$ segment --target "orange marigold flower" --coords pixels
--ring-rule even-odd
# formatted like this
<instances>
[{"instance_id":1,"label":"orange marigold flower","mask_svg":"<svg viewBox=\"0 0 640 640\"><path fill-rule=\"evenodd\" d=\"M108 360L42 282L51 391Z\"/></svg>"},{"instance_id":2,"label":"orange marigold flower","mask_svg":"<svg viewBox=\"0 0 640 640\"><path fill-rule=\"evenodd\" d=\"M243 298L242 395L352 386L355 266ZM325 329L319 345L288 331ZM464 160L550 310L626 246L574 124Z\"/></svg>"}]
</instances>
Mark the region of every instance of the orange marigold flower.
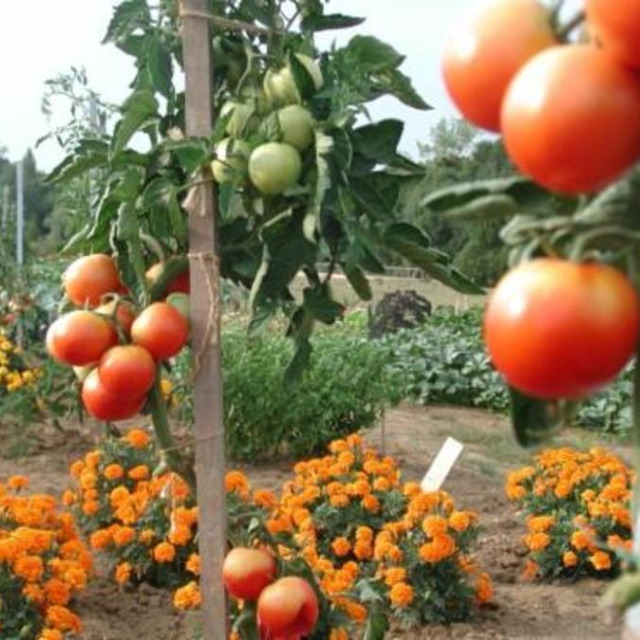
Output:
<instances>
[{"instance_id":1,"label":"orange marigold flower","mask_svg":"<svg viewBox=\"0 0 640 640\"><path fill-rule=\"evenodd\" d=\"M169 563L173 561L176 553L175 548L173 545L167 542L162 542L157 545L153 550L153 558L159 563Z\"/></svg>"},{"instance_id":2,"label":"orange marigold flower","mask_svg":"<svg viewBox=\"0 0 640 640\"><path fill-rule=\"evenodd\" d=\"M256 490L253 495L253 499L256 505L266 509L273 509L277 506L278 502L277 498L273 492L266 490Z\"/></svg>"},{"instance_id":3,"label":"orange marigold flower","mask_svg":"<svg viewBox=\"0 0 640 640\"><path fill-rule=\"evenodd\" d=\"M419 552L420 558L427 563L434 564L448 558L454 554L456 550L456 544L454 539L447 534L439 534L434 537L432 541L425 544L420 547Z\"/></svg>"},{"instance_id":4,"label":"orange marigold flower","mask_svg":"<svg viewBox=\"0 0 640 640\"><path fill-rule=\"evenodd\" d=\"M45 583L44 588L44 592L47 603L50 605L66 606L71 598L71 587L65 582L57 578L52 578Z\"/></svg>"},{"instance_id":5,"label":"orange marigold flower","mask_svg":"<svg viewBox=\"0 0 640 640\"><path fill-rule=\"evenodd\" d=\"M91 451L85 455L85 462L87 466L93 469L97 468L98 465L101 458L101 451Z\"/></svg>"},{"instance_id":6,"label":"orange marigold flower","mask_svg":"<svg viewBox=\"0 0 640 640\"><path fill-rule=\"evenodd\" d=\"M362 500L362 505L364 509L373 513L377 513L380 509L380 505L379 501L375 496L371 495L366 495Z\"/></svg>"},{"instance_id":7,"label":"orange marigold flower","mask_svg":"<svg viewBox=\"0 0 640 640\"><path fill-rule=\"evenodd\" d=\"M131 527L126 526L122 526L117 528L112 535L113 542L118 546L122 547L127 545L134 541L136 536L136 531Z\"/></svg>"},{"instance_id":8,"label":"orange marigold flower","mask_svg":"<svg viewBox=\"0 0 640 640\"><path fill-rule=\"evenodd\" d=\"M112 480L117 480L121 479L124 475L124 470L120 464L112 463L107 466L104 470L104 475L107 479Z\"/></svg>"},{"instance_id":9,"label":"orange marigold flower","mask_svg":"<svg viewBox=\"0 0 640 640\"><path fill-rule=\"evenodd\" d=\"M191 529L186 526L177 526L172 529L169 534L168 538L171 543L177 546L184 546L189 543L192 537Z\"/></svg>"},{"instance_id":10,"label":"orange marigold flower","mask_svg":"<svg viewBox=\"0 0 640 640\"><path fill-rule=\"evenodd\" d=\"M330 633L329 640L349 640L349 636L347 632L344 628L340 627L341 628L332 629Z\"/></svg>"},{"instance_id":11,"label":"orange marigold flower","mask_svg":"<svg viewBox=\"0 0 640 640\"><path fill-rule=\"evenodd\" d=\"M391 484L389 480L385 477L378 477L374 482L373 486L374 490L382 492L388 492L391 488Z\"/></svg>"},{"instance_id":12,"label":"orange marigold flower","mask_svg":"<svg viewBox=\"0 0 640 640\"><path fill-rule=\"evenodd\" d=\"M400 582L404 582L407 576L407 572L405 568L399 567L393 567L388 569L387 569L384 575L384 581L387 586L392 587L396 584Z\"/></svg>"},{"instance_id":13,"label":"orange marigold flower","mask_svg":"<svg viewBox=\"0 0 640 640\"><path fill-rule=\"evenodd\" d=\"M40 585L32 583L29 583L23 588L22 593L27 599L31 601L40 606L42 606L45 602L45 596L44 591Z\"/></svg>"},{"instance_id":14,"label":"orange marigold flower","mask_svg":"<svg viewBox=\"0 0 640 640\"><path fill-rule=\"evenodd\" d=\"M425 534L432 538L434 538L439 535L446 534L448 529L448 523L446 519L437 515L429 515L423 520L422 527Z\"/></svg>"},{"instance_id":15,"label":"orange marigold flower","mask_svg":"<svg viewBox=\"0 0 640 640\"><path fill-rule=\"evenodd\" d=\"M73 477L79 478L81 474L85 467L84 461L78 460L73 463L70 467L70 472Z\"/></svg>"},{"instance_id":16,"label":"orange marigold flower","mask_svg":"<svg viewBox=\"0 0 640 640\"><path fill-rule=\"evenodd\" d=\"M156 536L155 530L151 529L144 529L139 536L139 541L143 544L148 545L152 543Z\"/></svg>"},{"instance_id":17,"label":"orange marigold flower","mask_svg":"<svg viewBox=\"0 0 640 640\"><path fill-rule=\"evenodd\" d=\"M493 586L490 577L485 573L480 573L476 582L476 599L481 604L486 604L493 598Z\"/></svg>"},{"instance_id":18,"label":"orange marigold flower","mask_svg":"<svg viewBox=\"0 0 640 640\"><path fill-rule=\"evenodd\" d=\"M409 482L404 485L403 490L403 495L409 497L413 497L423 492L419 484L415 482Z\"/></svg>"},{"instance_id":19,"label":"orange marigold flower","mask_svg":"<svg viewBox=\"0 0 640 640\"><path fill-rule=\"evenodd\" d=\"M361 526L356 529L355 537L357 541L372 541L374 536L373 535L373 530L370 528L365 526Z\"/></svg>"},{"instance_id":20,"label":"orange marigold flower","mask_svg":"<svg viewBox=\"0 0 640 640\"><path fill-rule=\"evenodd\" d=\"M47 625L62 632L69 631L79 633L82 627L79 618L65 607L61 606L52 606L47 609L45 621Z\"/></svg>"},{"instance_id":21,"label":"orange marigold flower","mask_svg":"<svg viewBox=\"0 0 640 640\"><path fill-rule=\"evenodd\" d=\"M394 584L390 591L389 596L391 603L395 606L401 608L407 607L413 602L414 596L413 588L405 582L401 582Z\"/></svg>"},{"instance_id":22,"label":"orange marigold flower","mask_svg":"<svg viewBox=\"0 0 640 640\"><path fill-rule=\"evenodd\" d=\"M183 587L180 588L175 592L173 601L175 606L180 609L184 610L196 608L200 606L202 601L202 596L198 584L192 581Z\"/></svg>"},{"instance_id":23,"label":"orange marigold flower","mask_svg":"<svg viewBox=\"0 0 640 640\"><path fill-rule=\"evenodd\" d=\"M592 543L591 539L584 530L577 530L572 534L571 539L571 546L578 551L591 547Z\"/></svg>"},{"instance_id":24,"label":"orange marigold flower","mask_svg":"<svg viewBox=\"0 0 640 640\"><path fill-rule=\"evenodd\" d=\"M13 572L19 577L28 582L39 582L44 572L44 566L42 558L38 556L25 555L27 556L18 557L13 566Z\"/></svg>"},{"instance_id":25,"label":"orange marigold flower","mask_svg":"<svg viewBox=\"0 0 640 640\"><path fill-rule=\"evenodd\" d=\"M101 550L106 548L112 541L112 535L110 530L106 529L100 529L91 534L89 541L92 548L97 550Z\"/></svg>"},{"instance_id":26,"label":"orange marigold flower","mask_svg":"<svg viewBox=\"0 0 640 640\"><path fill-rule=\"evenodd\" d=\"M347 556L350 552L352 548L350 541L344 537L339 537L334 540L331 546L332 549L336 555L336 556L341 557Z\"/></svg>"},{"instance_id":27,"label":"orange marigold flower","mask_svg":"<svg viewBox=\"0 0 640 640\"><path fill-rule=\"evenodd\" d=\"M67 490L62 495L61 501L64 506L69 507L73 505L77 500L77 496L73 491Z\"/></svg>"},{"instance_id":28,"label":"orange marigold flower","mask_svg":"<svg viewBox=\"0 0 640 640\"><path fill-rule=\"evenodd\" d=\"M372 547L371 541L366 539L356 540L354 547L354 554L358 560L362 561L371 559L374 551Z\"/></svg>"},{"instance_id":29,"label":"orange marigold flower","mask_svg":"<svg viewBox=\"0 0 640 640\"><path fill-rule=\"evenodd\" d=\"M610 569L612 565L610 555L606 552L602 551L598 551L589 558L590 562L597 571L605 571Z\"/></svg>"},{"instance_id":30,"label":"orange marigold flower","mask_svg":"<svg viewBox=\"0 0 640 640\"><path fill-rule=\"evenodd\" d=\"M525 565L523 574L526 579L532 579L536 577L539 569L538 564L534 561L529 559Z\"/></svg>"},{"instance_id":31,"label":"orange marigold flower","mask_svg":"<svg viewBox=\"0 0 640 640\"><path fill-rule=\"evenodd\" d=\"M200 557L198 553L192 553L189 557L185 565L186 570L195 575L200 575L201 569Z\"/></svg>"},{"instance_id":32,"label":"orange marigold flower","mask_svg":"<svg viewBox=\"0 0 640 640\"><path fill-rule=\"evenodd\" d=\"M225 480L226 491L229 493L236 493L245 499L249 494L249 483L247 478L241 471L231 471L227 473Z\"/></svg>"},{"instance_id":33,"label":"orange marigold flower","mask_svg":"<svg viewBox=\"0 0 640 640\"><path fill-rule=\"evenodd\" d=\"M455 511L449 516L448 524L450 528L460 533L464 532L468 529L472 522L472 516L469 512Z\"/></svg>"},{"instance_id":34,"label":"orange marigold flower","mask_svg":"<svg viewBox=\"0 0 640 640\"><path fill-rule=\"evenodd\" d=\"M140 481L148 479L150 476L150 472L149 468L145 465L139 465L129 470L128 475L129 478L135 481Z\"/></svg>"},{"instance_id":35,"label":"orange marigold flower","mask_svg":"<svg viewBox=\"0 0 640 640\"><path fill-rule=\"evenodd\" d=\"M141 429L133 429L126 434L125 439L132 447L140 449L144 449L148 446L150 442L150 438L149 434L145 431Z\"/></svg>"},{"instance_id":36,"label":"orange marigold flower","mask_svg":"<svg viewBox=\"0 0 640 640\"><path fill-rule=\"evenodd\" d=\"M551 540L550 536L547 533L540 532L534 533L525 536L525 543L531 551L535 552L540 551L544 549L550 544Z\"/></svg>"},{"instance_id":37,"label":"orange marigold flower","mask_svg":"<svg viewBox=\"0 0 640 640\"><path fill-rule=\"evenodd\" d=\"M346 495L332 495L329 501L331 506L335 508L342 508L347 507L350 503L349 497Z\"/></svg>"},{"instance_id":38,"label":"orange marigold flower","mask_svg":"<svg viewBox=\"0 0 640 640\"><path fill-rule=\"evenodd\" d=\"M532 533L546 533L555 523L555 518L552 516L532 516L527 521L527 525L529 529Z\"/></svg>"},{"instance_id":39,"label":"orange marigold flower","mask_svg":"<svg viewBox=\"0 0 640 640\"><path fill-rule=\"evenodd\" d=\"M44 628L41 632L40 636L39 636L38 640L63 640L63 635L58 629Z\"/></svg>"},{"instance_id":40,"label":"orange marigold flower","mask_svg":"<svg viewBox=\"0 0 640 640\"><path fill-rule=\"evenodd\" d=\"M130 563L126 562L122 562L117 565L115 569L114 575L116 582L120 585L126 584L130 580L132 572L132 567Z\"/></svg>"},{"instance_id":41,"label":"orange marigold flower","mask_svg":"<svg viewBox=\"0 0 640 640\"><path fill-rule=\"evenodd\" d=\"M572 568L576 566L578 562L578 557L576 553L572 551L566 551L563 555L563 566L566 568Z\"/></svg>"}]
</instances>

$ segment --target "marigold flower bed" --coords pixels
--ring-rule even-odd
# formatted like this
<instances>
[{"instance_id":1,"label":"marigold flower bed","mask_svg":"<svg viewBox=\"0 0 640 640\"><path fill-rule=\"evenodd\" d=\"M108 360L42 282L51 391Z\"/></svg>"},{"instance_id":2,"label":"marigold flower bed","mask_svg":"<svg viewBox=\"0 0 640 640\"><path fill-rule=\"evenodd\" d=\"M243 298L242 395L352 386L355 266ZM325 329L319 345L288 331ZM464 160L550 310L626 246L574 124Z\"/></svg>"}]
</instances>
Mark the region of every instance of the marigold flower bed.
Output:
<instances>
[{"instance_id":1,"label":"marigold flower bed","mask_svg":"<svg viewBox=\"0 0 640 640\"><path fill-rule=\"evenodd\" d=\"M620 552L631 548L630 498L635 475L619 458L602 448L596 448L583 452L568 448L545 450L536 457L533 465L512 472L507 476L506 491L509 498L518 503L525 515L528 532L523 538L530 556L525 572L528 577L541 577L593 575L604 577L615 575L620 569Z\"/></svg>"},{"instance_id":2,"label":"marigold flower bed","mask_svg":"<svg viewBox=\"0 0 640 640\"><path fill-rule=\"evenodd\" d=\"M77 534L72 514L60 512L55 498L42 494L27 494L28 478L13 476L4 484L0 484L0 638L37 638L41 640L61 640L69 634L78 634L81 630L81 621L69 607L74 595L85 588L92 566L91 555Z\"/></svg>"}]
</instances>

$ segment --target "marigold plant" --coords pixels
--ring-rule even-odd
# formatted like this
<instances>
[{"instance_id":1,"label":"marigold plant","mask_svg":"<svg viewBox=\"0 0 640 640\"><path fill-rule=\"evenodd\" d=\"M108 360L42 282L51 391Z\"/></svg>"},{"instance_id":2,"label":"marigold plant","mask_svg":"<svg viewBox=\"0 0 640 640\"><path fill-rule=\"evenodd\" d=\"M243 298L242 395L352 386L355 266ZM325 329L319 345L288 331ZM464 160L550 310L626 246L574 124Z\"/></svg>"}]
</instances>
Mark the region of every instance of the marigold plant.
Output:
<instances>
[{"instance_id":1,"label":"marigold plant","mask_svg":"<svg viewBox=\"0 0 640 640\"><path fill-rule=\"evenodd\" d=\"M356 435L331 443L329 456L296 464L294 479L285 484L280 506L268 523L271 532L291 532L301 554L319 576L322 589L355 620L362 622L365 617L363 585L373 588L391 611L402 620L418 623L462 620L468 617L475 601L486 602L491 596L491 583L487 575L478 571L469 554L470 546L477 532L475 513L456 510L453 499L444 492L425 494L416 483L403 483L394 460L365 447L361 438Z\"/></svg>"},{"instance_id":2,"label":"marigold plant","mask_svg":"<svg viewBox=\"0 0 640 640\"><path fill-rule=\"evenodd\" d=\"M60 512L55 497L43 494L27 494L28 478L13 475L5 484L0 484L0 638L36 638L40 640L61 640L71 634L80 634L81 622L69 607L74 595L85 588L92 566L91 554L77 535L72 514Z\"/></svg>"},{"instance_id":3,"label":"marigold plant","mask_svg":"<svg viewBox=\"0 0 640 640\"><path fill-rule=\"evenodd\" d=\"M24 361L22 356L21 349L10 340L4 331L0 330L0 397L5 393L11 393L35 382L40 374L39 370L34 368L29 368Z\"/></svg>"},{"instance_id":4,"label":"marigold plant","mask_svg":"<svg viewBox=\"0 0 640 640\"><path fill-rule=\"evenodd\" d=\"M542 577L593 575L609 578L620 570L620 552L631 549L631 531L630 498L635 475L619 458L602 448L596 448L583 452L568 448L544 451L535 457L534 464L508 473L506 488L508 497L519 504L525 517L527 532L523 539L530 556L525 571L528 577Z\"/></svg>"}]
</instances>

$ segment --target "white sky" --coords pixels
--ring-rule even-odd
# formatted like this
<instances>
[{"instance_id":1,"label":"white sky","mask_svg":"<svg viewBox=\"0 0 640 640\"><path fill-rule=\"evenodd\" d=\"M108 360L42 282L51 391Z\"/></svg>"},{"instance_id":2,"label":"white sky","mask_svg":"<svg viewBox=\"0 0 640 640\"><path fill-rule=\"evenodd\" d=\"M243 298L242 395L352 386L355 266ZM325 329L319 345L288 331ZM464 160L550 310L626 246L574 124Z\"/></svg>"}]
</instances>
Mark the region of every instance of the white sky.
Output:
<instances>
[{"instance_id":1,"label":"white sky","mask_svg":"<svg viewBox=\"0 0 640 640\"><path fill-rule=\"evenodd\" d=\"M42 135L49 130L49 125L39 109L45 80L74 66L86 67L90 85L109 101L118 103L128 92L127 86L133 74L130 58L112 47L100 44L108 23L115 0L35 0L30 2L4 0L0 22L0 144L8 147L10 159L17 159ZM413 154L416 149L416 141L426 139L430 127L440 118L454 113L443 88L440 72L439 59L448 30L456 19L472 5L474 0L331 0L329 10L369 18L361 27L340 33L339 41L346 40L355 33L372 34L384 39L408 57L402 70L412 78L417 89L436 110L426 113L412 110L391 99L378 100L372 110L373 117L394 117L406 121L403 149ZM54 142L47 142L35 152L40 168L50 169L60 158L62 154Z\"/></svg>"}]
</instances>

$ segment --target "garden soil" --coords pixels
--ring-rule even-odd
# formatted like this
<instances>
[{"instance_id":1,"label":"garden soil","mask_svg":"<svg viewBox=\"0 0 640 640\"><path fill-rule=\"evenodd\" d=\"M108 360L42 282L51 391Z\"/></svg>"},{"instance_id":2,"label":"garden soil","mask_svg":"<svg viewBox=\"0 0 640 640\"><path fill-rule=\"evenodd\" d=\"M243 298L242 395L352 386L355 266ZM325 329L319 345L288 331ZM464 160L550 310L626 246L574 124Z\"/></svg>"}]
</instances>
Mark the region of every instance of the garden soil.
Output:
<instances>
[{"instance_id":1,"label":"garden soil","mask_svg":"<svg viewBox=\"0 0 640 640\"><path fill-rule=\"evenodd\" d=\"M561 640L604 640L621 638L620 624L606 625L598 605L605 583L594 580L540 584L522 580L524 561L521 542L523 526L518 514L504 495L504 475L507 470L527 463L530 455L516 447L506 419L482 411L445 407L415 407L406 405L389 412L382 425L368 434L368 441L396 458L406 479L420 479L447 436L453 436L465 444L464 452L443 487L452 494L460 508L475 510L479 515L483 531L478 544L478 562L490 573L496 588L494 603L481 611L473 621L448 627L430 626L415 631L395 630L388 635L389 640ZM97 578L79 599L75 607L84 622L83 640L192 640L197 622L194 614L184 615L173 610L168 594L142 585L138 590L120 592L105 576ZM30 475L34 490L58 493L67 486L69 463L90 448L99 432L86 425L81 429L68 427L63 430L39 431L37 440L32 438L30 455L7 460L0 458L0 479L17 472ZM288 476L290 464L282 463L266 467L242 467L256 486L277 489ZM596 443L595 436L585 431L568 432L559 443L587 447Z\"/></svg>"}]
</instances>

